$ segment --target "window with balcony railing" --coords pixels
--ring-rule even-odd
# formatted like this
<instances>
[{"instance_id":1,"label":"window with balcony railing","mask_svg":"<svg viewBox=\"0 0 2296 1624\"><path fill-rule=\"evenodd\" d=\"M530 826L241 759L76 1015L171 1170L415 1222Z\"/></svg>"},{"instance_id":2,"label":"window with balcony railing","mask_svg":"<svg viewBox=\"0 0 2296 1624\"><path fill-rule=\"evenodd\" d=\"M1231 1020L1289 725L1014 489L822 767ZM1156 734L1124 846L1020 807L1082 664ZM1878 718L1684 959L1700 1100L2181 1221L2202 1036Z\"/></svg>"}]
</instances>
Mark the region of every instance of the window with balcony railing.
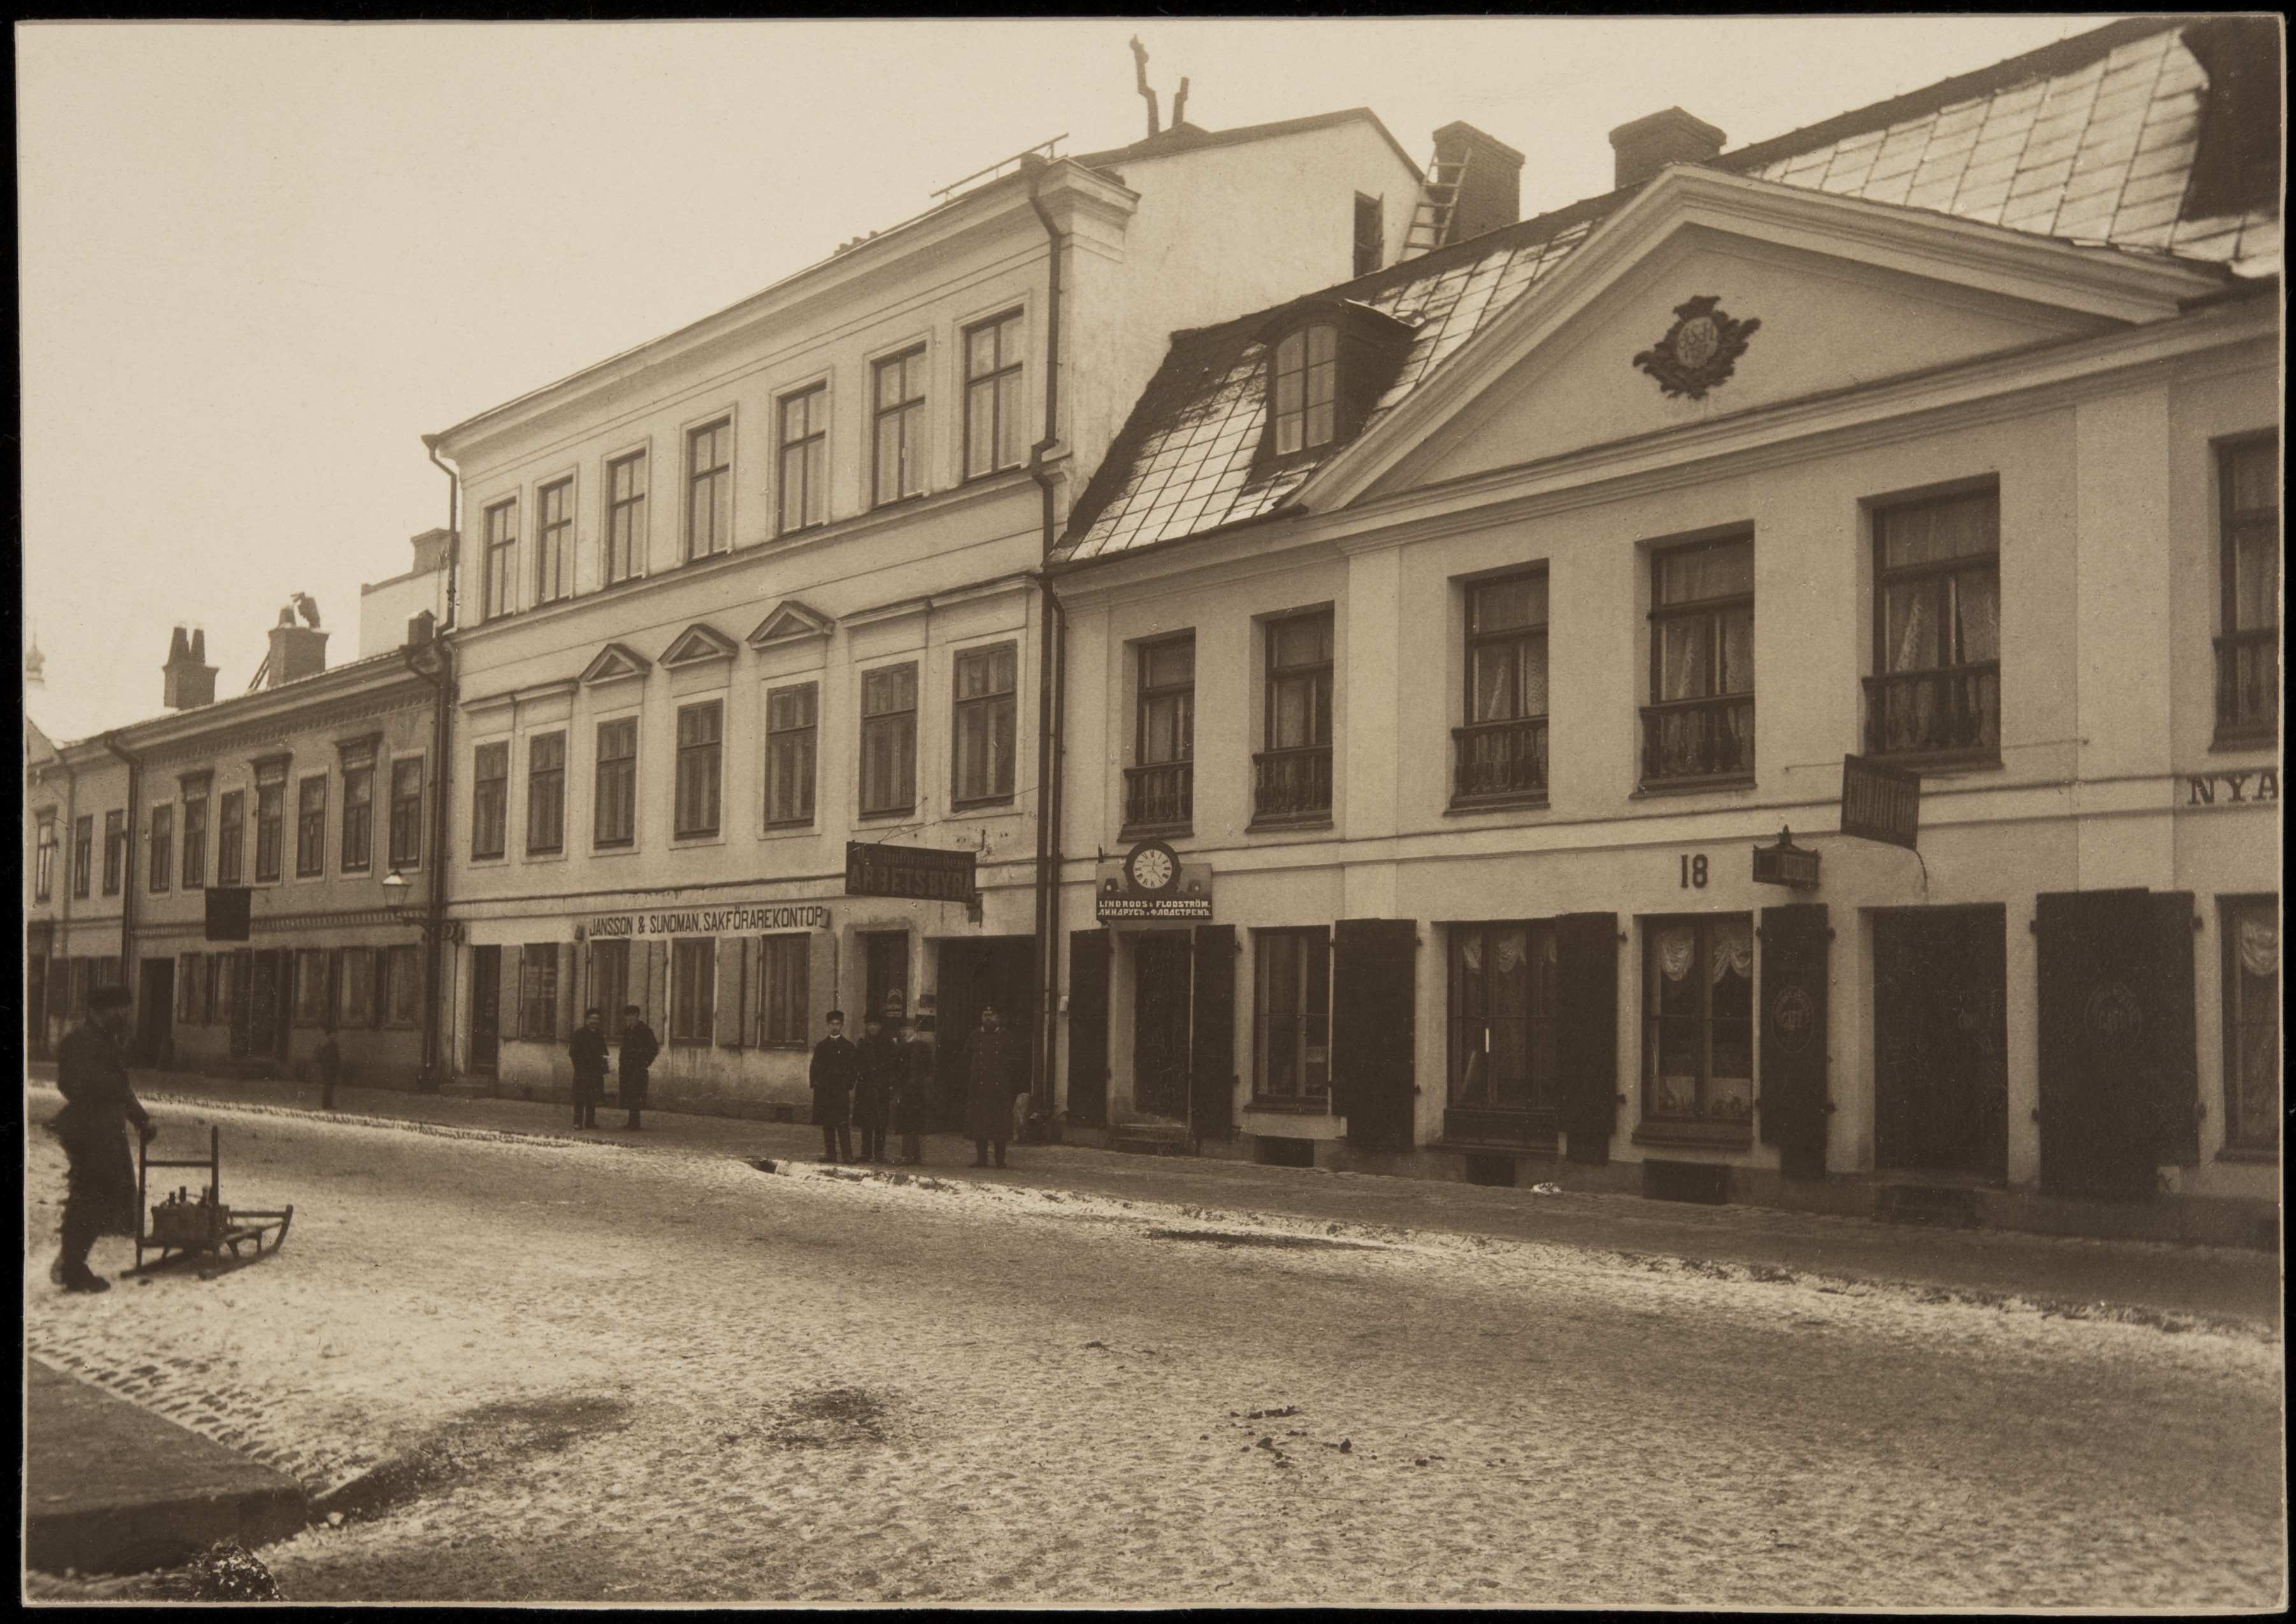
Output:
<instances>
[{"instance_id":1,"label":"window with balcony railing","mask_svg":"<svg viewBox=\"0 0 2296 1624\"><path fill-rule=\"evenodd\" d=\"M1868 755L1944 760L1997 761L1999 751L1999 595L1997 493L1988 489L1880 510L1874 516L1875 578L1874 625L1875 674L1866 679L1866 748Z\"/></svg>"},{"instance_id":2,"label":"window with balcony railing","mask_svg":"<svg viewBox=\"0 0 2296 1624\"><path fill-rule=\"evenodd\" d=\"M1332 803L1332 704L1333 674L1333 617L1326 611L1274 621L1267 625L1265 749L1254 756L1254 825L1328 822Z\"/></svg>"},{"instance_id":3,"label":"window with balcony railing","mask_svg":"<svg viewBox=\"0 0 2296 1624\"><path fill-rule=\"evenodd\" d=\"M2215 741L2219 747L2272 743L2276 739L2280 676L2280 637L2277 619L2281 550L2276 436L2220 445L2218 457L2222 587L2221 634L2215 639L2217 695Z\"/></svg>"},{"instance_id":4,"label":"window with balcony railing","mask_svg":"<svg viewBox=\"0 0 2296 1624\"><path fill-rule=\"evenodd\" d=\"M1754 773L1755 725L1752 651L1754 615L1752 541L1742 538L1671 547L1652 556L1651 702L1642 709L1641 783L1644 790L1750 782Z\"/></svg>"},{"instance_id":5,"label":"window with balcony railing","mask_svg":"<svg viewBox=\"0 0 2296 1624\"><path fill-rule=\"evenodd\" d=\"M1124 826L1127 830L1186 829L1193 821L1193 734L1194 685L1194 642L1193 634L1143 645L1139 648L1135 764L1125 769Z\"/></svg>"},{"instance_id":6,"label":"window with balcony railing","mask_svg":"<svg viewBox=\"0 0 2296 1624\"><path fill-rule=\"evenodd\" d=\"M1468 591L1465 724L1455 730L1454 806L1541 802L1547 791L1547 579L1543 572L1474 584Z\"/></svg>"}]
</instances>

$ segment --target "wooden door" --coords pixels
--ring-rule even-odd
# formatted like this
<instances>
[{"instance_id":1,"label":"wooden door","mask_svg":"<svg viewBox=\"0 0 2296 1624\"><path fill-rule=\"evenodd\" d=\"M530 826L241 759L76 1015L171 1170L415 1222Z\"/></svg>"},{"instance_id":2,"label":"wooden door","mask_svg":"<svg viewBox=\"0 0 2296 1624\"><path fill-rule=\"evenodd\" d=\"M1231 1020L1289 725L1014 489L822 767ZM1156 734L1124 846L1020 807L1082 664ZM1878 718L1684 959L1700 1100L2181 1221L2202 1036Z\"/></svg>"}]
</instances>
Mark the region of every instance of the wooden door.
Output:
<instances>
[{"instance_id":1,"label":"wooden door","mask_svg":"<svg viewBox=\"0 0 2296 1624\"><path fill-rule=\"evenodd\" d=\"M863 1021L872 1016L887 1024L907 1014L909 940L905 931L864 933L861 938L865 956L865 1001L861 1010L854 1013L849 1021L850 1035L861 1032Z\"/></svg>"},{"instance_id":2,"label":"wooden door","mask_svg":"<svg viewBox=\"0 0 2296 1624\"><path fill-rule=\"evenodd\" d=\"M1237 1082L1234 1046L1235 964L1238 952L1234 925L1199 925L1194 931L1189 1120L1196 1137L1225 1140L1232 1136L1234 1097Z\"/></svg>"},{"instance_id":3,"label":"wooden door","mask_svg":"<svg viewBox=\"0 0 2296 1624\"><path fill-rule=\"evenodd\" d=\"M502 1000L502 948L498 946L481 946L472 948L472 1013L469 1065L473 1071L494 1071L498 1065Z\"/></svg>"},{"instance_id":4,"label":"wooden door","mask_svg":"<svg viewBox=\"0 0 2296 1624\"><path fill-rule=\"evenodd\" d=\"M1109 1054L1111 933L1104 929L1074 931L1070 933L1067 1111L1070 1121L1093 1127L1105 1123Z\"/></svg>"},{"instance_id":5,"label":"wooden door","mask_svg":"<svg viewBox=\"0 0 2296 1624\"><path fill-rule=\"evenodd\" d=\"M1997 1181L2006 1177L2005 912L1998 907L1894 910L1877 914L1874 920L1875 1161L1880 1169L1972 1175Z\"/></svg>"},{"instance_id":6,"label":"wooden door","mask_svg":"<svg viewBox=\"0 0 2296 1624\"><path fill-rule=\"evenodd\" d=\"M2151 1050L2155 1038L2151 994L2161 978L2153 939L2154 908L2149 892L2136 889L2045 894L2037 898L2040 1034L2040 1183L2047 1193L2135 1198L2152 1193L2161 1157L2151 1106L2158 1087Z\"/></svg>"},{"instance_id":7,"label":"wooden door","mask_svg":"<svg viewBox=\"0 0 2296 1624\"><path fill-rule=\"evenodd\" d=\"M1190 935L1178 931L1143 931L1135 938L1135 1014L1133 1105L1139 1112L1185 1120L1189 1112L1190 1030L1193 953Z\"/></svg>"},{"instance_id":8,"label":"wooden door","mask_svg":"<svg viewBox=\"0 0 2296 1624\"><path fill-rule=\"evenodd\" d=\"M1332 1096L1334 1111L1347 1119L1349 1141L1367 1150L1410 1150L1415 1140L1416 1096L1414 1046L1416 921L1361 919L1338 921L1333 932L1332 1013Z\"/></svg>"},{"instance_id":9,"label":"wooden door","mask_svg":"<svg viewBox=\"0 0 2296 1624\"><path fill-rule=\"evenodd\" d=\"M1832 934L1824 904L1797 904L1762 910L1759 1077L1761 1137L1781 1147L1781 1171L1788 1177L1821 1179L1824 1176L1828 1118L1833 1107L1828 1096L1828 946Z\"/></svg>"},{"instance_id":10,"label":"wooden door","mask_svg":"<svg viewBox=\"0 0 2296 1624\"><path fill-rule=\"evenodd\" d=\"M1566 1134L1566 1155L1574 1163L1606 1165L1610 1141L1615 1131L1618 1085L1617 1044L1619 936L1617 915L1611 912L1566 915L1557 920L1557 1075L1555 1087L1558 1122Z\"/></svg>"}]
</instances>

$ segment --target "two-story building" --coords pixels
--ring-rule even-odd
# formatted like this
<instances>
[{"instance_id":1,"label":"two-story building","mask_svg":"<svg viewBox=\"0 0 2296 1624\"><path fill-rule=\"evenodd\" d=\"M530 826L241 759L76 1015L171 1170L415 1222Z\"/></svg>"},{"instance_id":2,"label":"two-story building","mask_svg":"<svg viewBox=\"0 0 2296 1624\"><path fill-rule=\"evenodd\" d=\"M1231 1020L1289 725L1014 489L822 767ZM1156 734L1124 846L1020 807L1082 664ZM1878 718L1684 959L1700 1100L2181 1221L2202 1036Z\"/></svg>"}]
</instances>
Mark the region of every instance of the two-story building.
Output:
<instances>
[{"instance_id":1,"label":"two-story building","mask_svg":"<svg viewBox=\"0 0 2296 1624\"><path fill-rule=\"evenodd\" d=\"M1051 570L1068 627L1065 911L1072 935L1061 1099L1073 1123L1171 1123L1267 1160L1507 1183L1549 1177L1677 1195L2252 1240L2278 1193L2279 39L2269 20L2127 21L1757 146L1723 152L1723 133L1676 109L1616 130L1616 191L1243 317L1180 334L1072 517Z\"/></svg>"}]
</instances>

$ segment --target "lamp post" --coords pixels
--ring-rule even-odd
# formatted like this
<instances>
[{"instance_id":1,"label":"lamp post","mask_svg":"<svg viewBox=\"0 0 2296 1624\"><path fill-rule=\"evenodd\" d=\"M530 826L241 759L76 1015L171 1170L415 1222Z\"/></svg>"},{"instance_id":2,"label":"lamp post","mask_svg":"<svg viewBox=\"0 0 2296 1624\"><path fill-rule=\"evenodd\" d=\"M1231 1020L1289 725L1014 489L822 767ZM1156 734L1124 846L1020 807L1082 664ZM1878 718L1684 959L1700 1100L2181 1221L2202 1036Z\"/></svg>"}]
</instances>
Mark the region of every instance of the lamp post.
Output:
<instances>
[{"instance_id":1,"label":"lamp post","mask_svg":"<svg viewBox=\"0 0 2296 1624\"><path fill-rule=\"evenodd\" d=\"M388 911L394 921L412 921L421 932L426 960L436 958L442 939L451 939L453 932L447 922L432 918L427 911L410 915L406 909L414 898L414 884L395 866L381 882ZM422 1014L422 1049L417 1080L418 1093L438 1093L439 1081L438 1014L435 997L426 998ZM426 974L425 988L436 986L436 977Z\"/></svg>"}]
</instances>

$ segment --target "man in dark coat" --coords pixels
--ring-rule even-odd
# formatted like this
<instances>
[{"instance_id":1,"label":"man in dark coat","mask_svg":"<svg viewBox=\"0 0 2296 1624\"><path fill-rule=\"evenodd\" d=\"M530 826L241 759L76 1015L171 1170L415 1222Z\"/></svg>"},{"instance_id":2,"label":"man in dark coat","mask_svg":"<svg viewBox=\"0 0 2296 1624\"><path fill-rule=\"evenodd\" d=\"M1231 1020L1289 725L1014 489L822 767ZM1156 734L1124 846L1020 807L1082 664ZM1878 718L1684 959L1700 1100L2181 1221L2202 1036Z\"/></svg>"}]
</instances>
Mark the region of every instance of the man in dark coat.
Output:
<instances>
[{"instance_id":1,"label":"man in dark coat","mask_svg":"<svg viewBox=\"0 0 2296 1624\"><path fill-rule=\"evenodd\" d=\"M65 1149L69 1163L61 1247L54 1275L67 1291L93 1293L108 1290L110 1283L93 1272L86 1262L94 1240L104 1234L135 1234L138 1231L137 1184L124 1128L131 1120L147 1142L156 1130L132 1088L123 1046L132 998L125 988L103 985L89 991L86 1021L66 1036L57 1050L58 1086L66 1103L49 1126Z\"/></svg>"},{"instance_id":2,"label":"man in dark coat","mask_svg":"<svg viewBox=\"0 0 2296 1624\"><path fill-rule=\"evenodd\" d=\"M335 1091L342 1072L342 1058L336 1032L331 1023L326 1029L314 1058L322 1080L322 1109L332 1110L336 1108Z\"/></svg>"},{"instance_id":3,"label":"man in dark coat","mask_svg":"<svg viewBox=\"0 0 2296 1624\"><path fill-rule=\"evenodd\" d=\"M883 1032L879 1017L873 1013L864 1013L865 1035L857 1047L857 1072L853 1100L853 1120L861 1136L860 1161L885 1162L886 1134L893 1096L899 1086L906 1059L896 1043Z\"/></svg>"},{"instance_id":4,"label":"man in dark coat","mask_svg":"<svg viewBox=\"0 0 2296 1624\"><path fill-rule=\"evenodd\" d=\"M596 1128L595 1111L605 1092L605 1078L609 1065L609 1052L603 1033L602 1012L594 1007L587 1010L584 1025L574 1033L569 1046L573 1074L572 1100L577 1128Z\"/></svg>"},{"instance_id":5,"label":"man in dark coat","mask_svg":"<svg viewBox=\"0 0 2296 1624\"><path fill-rule=\"evenodd\" d=\"M909 1021L898 1016L894 1022L894 1041L901 1061L891 1107L892 1128L901 1136L901 1164L913 1166L922 1165L922 1138L931 1122L935 1079L934 1053L931 1045L920 1036L913 1036Z\"/></svg>"},{"instance_id":6,"label":"man in dark coat","mask_svg":"<svg viewBox=\"0 0 2296 1624\"><path fill-rule=\"evenodd\" d=\"M1006 1146L1010 1134L1013 1096L1020 1087L1020 1053L1011 1036L1003 1030L1000 1014L992 1005L981 1010L980 1032L975 1037L967 1063L966 1133L976 1144L975 1167L987 1167L992 1143L996 1168L1004 1168Z\"/></svg>"},{"instance_id":7,"label":"man in dark coat","mask_svg":"<svg viewBox=\"0 0 2296 1624\"><path fill-rule=\"evenodd\" d=\"M843 1036L843 1014L833 1009L826 1017L827 1036L814 1047L810 1068L814 1120L824 1131L824 1162L851 1161L850 1112L858 1065L857 1047Z\"/></svg>"},{"instance_id":8,"label":"man in dark coat","mask_svg":"<svg viewBox=\"0 0 2296 1624\"><path fill-rule=\"evenodd\" d=\"M646 1102L650 1079L650 1066L660 1051L659 1042L635 1004L625 1006L619 1063L619 1103L628 1114L626 1128L634 1131L642 1128L641 1112Z\"/></svg>"}]
</instances>

